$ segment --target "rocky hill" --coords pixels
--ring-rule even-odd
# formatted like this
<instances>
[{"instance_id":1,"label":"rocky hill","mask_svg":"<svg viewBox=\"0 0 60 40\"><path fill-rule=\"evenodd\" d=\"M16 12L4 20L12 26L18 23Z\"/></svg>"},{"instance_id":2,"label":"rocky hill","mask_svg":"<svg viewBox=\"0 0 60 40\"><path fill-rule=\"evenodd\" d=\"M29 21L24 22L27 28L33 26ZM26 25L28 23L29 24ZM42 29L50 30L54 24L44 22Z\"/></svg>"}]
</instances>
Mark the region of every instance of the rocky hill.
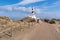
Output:
<instances>
[{"instance_id":1,"label":"rocky hill","mask_svg":"<svg viewBox=\"0 0 60 40\"><path fill-rule=\"evenodd\" d=\"M34 18L26 17L22 19L19 21L30 22L36 22Z\"/></svg>"},{"instance_id":2,"label":"rocky hill","mask_svg":"<svg viewBox=\"0 0 60 40\"><path fill-rule=\"evenodd\" d=\"M9 17L5 16L0 16L0 24L6 24L10 21Z\"/></svg>"}]
</instances>

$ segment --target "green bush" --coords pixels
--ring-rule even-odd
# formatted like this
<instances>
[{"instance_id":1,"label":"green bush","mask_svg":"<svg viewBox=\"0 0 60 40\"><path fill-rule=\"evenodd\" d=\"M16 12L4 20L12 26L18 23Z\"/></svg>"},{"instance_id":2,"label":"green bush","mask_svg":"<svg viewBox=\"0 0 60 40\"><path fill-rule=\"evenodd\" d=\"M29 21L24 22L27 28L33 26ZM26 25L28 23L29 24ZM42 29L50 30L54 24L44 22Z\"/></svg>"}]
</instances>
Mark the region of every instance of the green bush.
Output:
<instances>
[{"instance_id":1,"label":"green bush","mask_svg":"<svg viewBox=\"0 0 60 40\"><path fill-rule=\"evenodd\" d=\"M44 19L44 22L49 22L49 19Z\"/></svg>"},{"instance_id":2,"label":"green bush","mask_svg":"<svg viewBox=\"0 0 60 40\"><path fill-rule=\"evenodd\" d=\"M50 20L49 23L51 24L55 24L55 21L54 20Z\"/></svg>"}]
</instances>

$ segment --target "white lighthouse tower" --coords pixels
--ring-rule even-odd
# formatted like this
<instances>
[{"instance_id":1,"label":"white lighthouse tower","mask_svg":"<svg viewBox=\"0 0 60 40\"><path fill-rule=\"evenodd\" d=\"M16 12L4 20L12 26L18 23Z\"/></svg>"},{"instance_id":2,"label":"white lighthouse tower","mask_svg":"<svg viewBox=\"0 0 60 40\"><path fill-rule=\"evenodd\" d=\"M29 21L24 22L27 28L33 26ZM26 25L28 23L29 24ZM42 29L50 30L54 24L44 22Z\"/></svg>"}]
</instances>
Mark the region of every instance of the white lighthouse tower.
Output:
<instances>
[{"instance_id":1,"label":"white lighthouse tower","mask_svg":"<svg viewBox=\"0 0 60 40\"><path fill-rule=\"evenodd\" d=\"M34 8L32 6L32 11L30 15L27 17L30 17L36 19L35 13L34 12Z\"/></svg>"},{"instance_id":2,"label":"white lighthouse tower","mask_svg":"<svg viewBox=\"0 0 60 40\"><path fill-rule=\"evenodd\" d=\"M32 6L32 11L30 15L28 15L28 17L33 18L35 21L36 22L38 23L41 22L40 18L38 18L36 17L34 12L34 8Z\"/></svg>"}]
</instances>

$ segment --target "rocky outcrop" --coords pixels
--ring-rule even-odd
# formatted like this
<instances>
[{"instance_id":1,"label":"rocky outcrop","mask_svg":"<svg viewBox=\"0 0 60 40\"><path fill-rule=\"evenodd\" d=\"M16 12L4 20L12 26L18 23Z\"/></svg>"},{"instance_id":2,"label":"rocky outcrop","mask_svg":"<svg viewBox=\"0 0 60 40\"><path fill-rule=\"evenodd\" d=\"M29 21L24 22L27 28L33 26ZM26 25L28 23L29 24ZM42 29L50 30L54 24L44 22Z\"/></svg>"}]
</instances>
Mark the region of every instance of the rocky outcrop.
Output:
<instances>
[{"instance_id":1,"label":"rocky outcrop","mask_svg":"<svg viewBox=\"0 0 60 40\"><path fill-rule=\"evenodd\" d=\"M33 18L28 17L24 18L21 20L19 21L30 22L35 22L37 21Z\"/></svg>"}]
</instances>

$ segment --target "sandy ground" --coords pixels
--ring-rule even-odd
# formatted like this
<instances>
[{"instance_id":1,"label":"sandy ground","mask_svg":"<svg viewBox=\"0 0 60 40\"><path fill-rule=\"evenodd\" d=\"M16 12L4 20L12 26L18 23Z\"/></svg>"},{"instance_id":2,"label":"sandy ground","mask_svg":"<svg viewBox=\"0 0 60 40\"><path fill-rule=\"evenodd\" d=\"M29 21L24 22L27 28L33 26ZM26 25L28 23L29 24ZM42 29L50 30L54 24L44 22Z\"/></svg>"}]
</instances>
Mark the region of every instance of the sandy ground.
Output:
<instances>
[{"instance_id":1,"label":"sandy ground","mask_svg":"<svg viewBox=\"0 0 60 40\"><path fill-rule=\"evenodd\" d=\"M60 33L57 31L55 26L53 25L51 25L46 23L42 23L37 25L39 26L37 27L30 32L31 33L26 34L22 40L60 40Z\"/></svg>"},{"instance_id":2,"label":"sandy ground","mask_svg":"<svg viewBox=\"0 0 60 40\"><path fill-rule=\"evenodd\" d=\"M33 27L32 27L28 29L27 29L23 32L16 31L18 32L16 33L15 34L13 37L10 38L10 37L5 38L4 36L5 39L4 39L0 38L0 40L6 40L6 39L9 40L60 40L60 31L59 33L56 29L57 25L53 25L46 23L42 22L38 24L33 25L35 26ZM7 38L8 38L9 39L7 39Z\"/></svg>"}]
</instances>

